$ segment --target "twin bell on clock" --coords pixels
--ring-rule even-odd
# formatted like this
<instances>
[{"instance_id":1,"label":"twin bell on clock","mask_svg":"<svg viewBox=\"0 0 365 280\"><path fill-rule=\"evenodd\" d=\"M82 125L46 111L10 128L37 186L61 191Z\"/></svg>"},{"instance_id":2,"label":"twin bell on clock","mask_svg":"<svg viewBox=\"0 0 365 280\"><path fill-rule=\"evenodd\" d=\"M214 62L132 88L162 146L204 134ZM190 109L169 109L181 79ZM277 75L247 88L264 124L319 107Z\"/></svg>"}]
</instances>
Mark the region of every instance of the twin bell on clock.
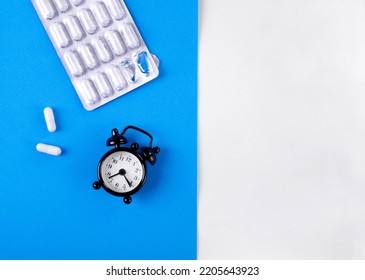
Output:
<instances>
[{"instance_id":1,"label":"twin bell on clock","mask_svg":"<svg viewBox=\"0 0 365 280\"><path fill-rule=\"evenodd\" d=\"M106 146L114 146L114 148L106 153L99 162L97 170L98 179L99 180L93 183L93 189L99 189L102 187L109 193L116 196L124 198L124 203L129 204L132 202L131 194L132 195L139 191L145 182L147 174L146 161L153 165L156 163L156 158L161 148L152 146L153 138L151 134L135 126L127 126L120 134L115 127L112 131L112 136L107 139ZM134 130L147 136L150 140L148 146L141 146L135 142L128 146L126 137L124 135L129 130Z\"/></svg>"}]
</instances>

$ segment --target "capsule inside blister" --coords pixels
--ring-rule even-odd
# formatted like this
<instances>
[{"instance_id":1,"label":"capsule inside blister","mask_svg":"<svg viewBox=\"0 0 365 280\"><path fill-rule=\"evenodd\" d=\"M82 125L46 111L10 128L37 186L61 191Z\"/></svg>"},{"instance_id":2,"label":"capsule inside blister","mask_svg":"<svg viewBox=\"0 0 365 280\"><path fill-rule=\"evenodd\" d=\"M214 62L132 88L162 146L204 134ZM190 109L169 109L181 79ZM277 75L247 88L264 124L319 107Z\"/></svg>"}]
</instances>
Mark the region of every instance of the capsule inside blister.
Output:
<instances>
[{"instance_id":1,"label":"capsule inside blister","mask_svg":"<svg viewBox=\"0 0 365 280\"><path fill-rule=\"evenodd\" d=\"M99 63L98 62L97 58L91 46L89 45L81 45L78 50L85 64L89 69L93 69L97 67Z\"/></svg>"},{"instance_id":2,"label":"capsule inside blister","mask_svg":"<svg viewBox=\"0 0 365 280\"><path fill-rule=\"evenodd\" d=\"M80 59L77 53L72 51L69 51L65 53L64 57L67 67L72 75L75 76L81 76L84 72L84 68Z\"/></svg>"},{"instance_id":3,"label":"capsule inside blister","mask_svg":"<svg viewBox=\"0 0 365 280\"><path fill-rule=\"evenodd\" d=\"M133 49L134 48L138 47L140 44L138 37L133 27L130 23L126 23L126 24L121 25L121 29L125 40L128 46Z\"/></svg>"},{"instance_id":4,"label":"capsule inside blister","mask_svg":"<svg viewBox=\"0 0 365 280\"><path fill-rule=\"evenodd\" d=\"M111 19L106 7L104 3L100 2L96 1L98 2L93 3L91 7L91 8L96 19L99 23L101 26L106 27L111 23Z\"/></svg>"},{"instance_id":5,"label":"capsule inside blister","mask_svg":"<svg viewBox=\"0 0 365 280\"><path fill-rule=\"evenodd\" d=\"M105 74L99 72L94 75L94 82L98 90L98 91L103 98L106 98L112 95L113 93L113 91Z\"/></svg>"},{"instance_id":6,"label":"capsule inside blister","mask_svg":"<svg viewBox=\"0 0 365 280\"><path fill-rule=\"evenodd\" d=\"M58 54L68 73L86 110L92 110L154 79L158 74L157 63L149 52L123 0L32 0L46 30L50 36Z\"/></svg>"},{"instance_id":7,"label":"capsule inside blister","mask_svg":"<svg viewBox=\"0 0 365 280\"><path fill-rule=\"evenodd\" d=\"M92 14L90 10L86 9L82 9L79 13L79 17L87 33L92 34L96 32L98 27Z\"/></svg>"},{"instance_id":8,"label":"capsule inside blister","mask_svg":"<svg viewBox=\"0 0 365 280\"><path fill-rule=\"evenodd\" d=\"M113 57L107 45L107 44L103 38L97 38L92 41L92 44L97 54L101 61L105 63L111 61Z\"/></svg>"},{"instance_id":9,"label":"capsule inside blister","mask_svg":"<svg viewBox=\"0 0 365 280\"><path fill-rule=\"evenodd\" d=\"M121 4L118 0L104 0L104 1L107 5L111 14L116 20L120 20L124 17L125 13Z\"/></svg>"},{"instance_id":10,"label":"capsule inside blister","mask_svg":"<svg viewBox=\"0 0 365 280\"><path fill-rule=\"evenodd\" d=\"M137 80L136 69L134 64L129 60L125 60L121 62L121 64L122 70L125 75L130 83L135 83Z\"/></svg>"},{"instance_id":11,"label":"capsule inside blister","mask_svg":"<svg viewBox=\"0 0 365 280\"><path fill-rule=\"evenodd\" d=\"M50 27L50 31L51 35L54 39L56 44L57 45L62 48L63 48L67 47L70 43L71 41L65 27L62 23L53 23Z\"/></svg>"},{"instance_id":12,"label":"capsule inside blister","mask_svg":"<svg viewBox=\"0 0 365 280\"><path fill-rule=\"evenodd\" d=\"M118 32L114 31L108 31L107 33L106 31L105 37L107 40L109 44L115 55L123 55L126 51L126 50L122 41L122 39Z\"/></svg>"},{"instance_id":13,"label":"capsule inside blister","mask_svg":"<svg viewBox=\"0 0 365 280\"><path fill-rule=\"evenodd\" d=\"M54 2L60 12L62 13L66 12L69 8L69 5L67 1L65 0L54 0Z\"/></svg>"},{"instance_id":14,"label":"capsule inside blister","mask_svg":"<svg viewBox=\"0 0 365 280\"><path fill-rule=\"evenodd\" d=\"M72 38L76 41L80 41L84 36L84 32L77 17L73 16L68 16L64 21L64 22L66 25Z\"/></svg>"},{"instance_id":15,"label":"capsule inside blister","mask_svg":"<svg viewBox=\"0 0 365 280\"><path fill-rule=\"evenodd\" d=\"M78 6L83 3L84 0L70 0L73 5Z\"/></svg>"},{"instance_id":16,"label":"capsule inside blister","mask_svg":"<svg viewBox=\"0 0 365 280\"><path fill-rule=\"evenodd\" d=\"M118 67L114 66L110 66L105 71L112 85L116 91L119 91L125 88L126 87L126 83L122 73L120 69Z\"/></svg>"},{"instance_id":17,"label":"capsule inside blister","mask_svg":"<svg viewBox=\"0 0 365 280\"><path fill-rule=\"evenodd\" d=\"M83 98L89 105L93 105L99 101L100 99L100 98L96 90L95 86L92 81L88 79L81 80L79 88Z\"/></svg>"},{"instance_id":18,"label":"capsule inside blister","mask_svg":"<svg viewBox=\"0 0 365 280\"><path fill-rule=\"evenodd\" d=\"M146 76L148 76L151 72L152 74L152 69L150 69L150 65L148 60L148 56L147 52L143 51L142 52L138 52L136 55L136 62L137 66L141 72L142 73Z\"/></svg>"},{"instance_id":19,"label":"capsule inside blister","mask_svg":"<svg viewBox=\"0 0 365 280\"><path fill-rule=\"evenodd\" d=\"M50 1L51 0L37 0L37 3L41 13L43 17L49 20L52 19L56 16L56 11Z\"/></svg>"}]
</instances>

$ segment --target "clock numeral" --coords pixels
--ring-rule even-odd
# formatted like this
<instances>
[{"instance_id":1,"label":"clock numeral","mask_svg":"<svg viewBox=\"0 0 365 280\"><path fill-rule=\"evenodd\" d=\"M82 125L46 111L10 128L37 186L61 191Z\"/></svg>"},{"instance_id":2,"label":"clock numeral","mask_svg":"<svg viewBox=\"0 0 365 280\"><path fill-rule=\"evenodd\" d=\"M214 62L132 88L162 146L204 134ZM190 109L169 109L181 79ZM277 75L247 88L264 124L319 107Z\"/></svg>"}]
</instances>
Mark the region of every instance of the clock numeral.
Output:
<instances>
[{"instance_id":1,"label":"clock numeral","mask_svg":"<svg viewBox=\"0 0 365 280\"><path fill-rule=\"evenodd\" d=\"M140 168L136 168L135 171L135 173L138 173L141 169Z\"/></svg>"},{"instance_id":2,"label":"clock numeral","mask_svg":"<svg viewBox=\"0 0 365 280\"><path fill-rule=\"evenodd\" d=\"M108 178L109 177L111 176L111 172L109 172L105 174Z\"/></svg>"},{"instance_id":3,"label":"clock numeral","mask_svg":"<svg viewBox=\"0 0 365 280\"><path fill-rule=\"evenodd\" d=\"M126 189L127 185L126 184L122 184L124 185L122 186L124 190Z\"/></svg>"},{"instance_id":4,"label":"clock numeral","mask_svg":"<svg viewBox=\"0 0 365 280\"><path fill-rule=\"evenodd\" d=\"M129 162L131 162L132 159L129 157L127 157L126 161Z\"/></svg>"},{"instance_id":5,"label":"clock numeral","mask_svg":"<svg viewBox=\"0 0 365 280\"><path fill-rule=\"evenodd\" d=\"M120 156L120 160L123 161L124 160L124 156Z\"/></svg>"},{"instance_id":6,"label":"clock numeral","mask_svg":"<svg viewBox=\"0 0 365 280\"><path fill-rule=\"evenodd\" d=\"M110 183L112 183L114 179L115 178L109 178L108 181Z\"/></svg>"},{"instance_id":7,"label":"clock numeral","mask_svg":"<svg viewBox=\"0 0 365 280\"><path fill-rule=\"evenodd\" d=\"M108 164L107 167L109 169L113 168L112 167L112 164Z\"/></svg>"},{"instance_id":8,"label":"clock numeral","mask_svg":"<svg viewBox=\"0 0 365 280\"><path fill-rule=\"evenodd\" d=\"M136 176L135 175L134 180L138 180L138 176Z\"/></svg>"},{"instance_id":9,"label":"clock numeral","mask_svg":"<svg viewBox=\"0 0 365 280\"><path fill-rule=\"evenodd\" d=\"M119 162L115 159L114 158L112 162L115 164L117 164Z\"/></svg>"},{"instance_id":10,"label":"clock numeral","mask_svg":"<svg viewBox=\"0 0 365 280\"><path fill-rule=\"evenodd\" d=\"M116 182L115 187L118 188L120 184L118 182L117 184Z\"/></svg>"}]
</instances>

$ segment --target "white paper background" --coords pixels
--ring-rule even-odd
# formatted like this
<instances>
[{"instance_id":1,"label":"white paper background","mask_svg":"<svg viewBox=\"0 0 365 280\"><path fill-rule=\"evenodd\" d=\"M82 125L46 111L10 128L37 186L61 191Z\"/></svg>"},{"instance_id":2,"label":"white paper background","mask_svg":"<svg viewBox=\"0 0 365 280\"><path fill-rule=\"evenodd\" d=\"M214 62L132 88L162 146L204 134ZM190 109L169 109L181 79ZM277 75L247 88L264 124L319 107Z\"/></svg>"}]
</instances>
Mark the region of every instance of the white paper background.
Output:
<instances>
[{"instance_id":1,"label":"white paper background","mask_svg":"<svg viewBox=\"0 0 365 280\"><path fill-rule=\"evenodd\" d=\"M199 259L365 259L365 0L346 1L342 0L250 0L200 0L199 75L199 173Z\"/></svg>"}]
</instances>

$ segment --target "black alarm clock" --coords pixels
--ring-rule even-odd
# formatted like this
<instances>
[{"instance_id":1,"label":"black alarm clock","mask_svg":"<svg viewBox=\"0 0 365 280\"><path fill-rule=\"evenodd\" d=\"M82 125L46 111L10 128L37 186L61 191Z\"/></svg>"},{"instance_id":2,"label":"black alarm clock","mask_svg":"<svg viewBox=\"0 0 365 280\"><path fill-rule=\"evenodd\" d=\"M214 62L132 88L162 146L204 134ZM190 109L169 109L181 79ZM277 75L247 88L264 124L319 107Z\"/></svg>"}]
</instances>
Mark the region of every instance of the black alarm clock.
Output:
<instances>
[{"instance_id":1,"label":"black alarm clock","mask_svg":"<svg viewBox=\"0 0 365 280\"><path fill-rule=\"evenodd\" d=\"M151 134L135 126L127 126L120 134L116 128L112 129L112 136L107 140L106 145L115 147L102 156L97 168L98 181L93 183L93 189L99 189L102 187L110 194L120 197L124 197L124 203L129 204L132 202L131 196L140 190L146 180L147 173L146 162L148 162L153 166L156 162L156 157L160 150L159 147L152 147L153 138ZM150 138L149 146L140 147L138 143L134 142L130 146L126 146L127 140L124 135L130 129L135 130L146 135Z\"/></svg>"}]
</instances>

